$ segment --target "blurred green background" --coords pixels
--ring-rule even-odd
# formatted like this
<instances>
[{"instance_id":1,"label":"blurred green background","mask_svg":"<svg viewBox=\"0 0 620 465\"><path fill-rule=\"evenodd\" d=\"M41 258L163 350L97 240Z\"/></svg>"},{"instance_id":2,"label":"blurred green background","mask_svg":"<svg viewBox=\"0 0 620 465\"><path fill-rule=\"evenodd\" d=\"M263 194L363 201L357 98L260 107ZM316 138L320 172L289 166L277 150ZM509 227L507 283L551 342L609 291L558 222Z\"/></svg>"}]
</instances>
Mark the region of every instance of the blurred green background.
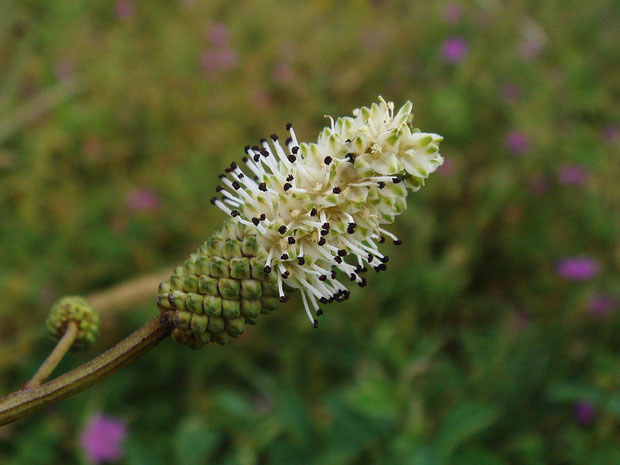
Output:
<instances>
[{"instance_id":1,"label":"blurred green background","mask_svg":"<svg viewBox=\"0 0 620 465\"><path fill-rule=\"evenodd\" d=\"M51 303L64 294L87 294L141 274L180 264L225 218L209 202L223 167L242 156L243 147L294 122L299 139L313 141L326 123L322 115L344 115L382 95L398 104L413 99L416 127L445 136L441 148L447 162L409 202L409 208L392 229L405 243L399 250L388 244L389 272L370 276L367 288L355 288L349 302L327 306L318 331L311 328L296 297L235 342L194 352L169 340L127 368L90 389L0 431L0 462L12 465L88 463L78 438L86 422L100 411L127 424L122 464L279 464L544 465L620 464L620 245L618 11L612 0L427 2L423 1L140 1L0 0L0 389L8 394L29 378L51 348L42 325ZM104 330L100 341L88 353L71 353L58 372L80 365L158 313L153 300L128 311L101 314Z\"/></svg>"}]
</instances>

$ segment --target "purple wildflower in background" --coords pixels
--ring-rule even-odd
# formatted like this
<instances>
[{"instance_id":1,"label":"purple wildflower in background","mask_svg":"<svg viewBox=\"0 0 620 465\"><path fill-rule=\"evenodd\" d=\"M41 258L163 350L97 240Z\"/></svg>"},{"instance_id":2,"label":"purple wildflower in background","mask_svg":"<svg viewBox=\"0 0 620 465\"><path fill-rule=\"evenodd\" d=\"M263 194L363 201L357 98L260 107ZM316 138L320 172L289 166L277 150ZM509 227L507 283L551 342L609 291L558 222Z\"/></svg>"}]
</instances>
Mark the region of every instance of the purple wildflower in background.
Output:
<instances>
[{"instance_id":1,"label":"purple wildflower in background","mask_svg":"<svg viewBox=\"0 0 620 465\"><path fill-rule=\"evenodd\" d=\"M547 42L547 36L543 28L535 21L529 18L525 18L521 25L521 31L522 39L518 46L518 50L523 59L528 60L533 60L540 54L545 47Z\"/></svg>"},{"instance_id":2,"label":"purple wildflower in background","mask_svg":"<svg viewBox=\"0 0 620 465\"><path fill-rule=\"evenodd\" d=\"M512 130L507 133L504 140L506 148L511 152L517 155L521 155L525 153L529 149L530 145L529 137L524 133L520 131L516 130Z\"/></svg>"},{"instance_id":3,"label":"purple wildflower in background","mask_svg":"<svg viewBox=\"0 0 620 465\"><path fill-rule=\"evenodd\" d=\"M206 35L210 42L214 45L222 47L228 46L230 39L230 35L228 30L225 25L215 23L209 26L206 32Z\"/></svg>"},{"instance_id":4,"label":"purple wildflower in background","mask_svg":"<svg viewBox=\"0 0 620 465\"><path fill-rule=\"evenodd\" d=\"M618 304L618 300L613 298L608 295L603 294L592 297L589 302L588 309L590 315L598 318L607 316L610 312L616 308Z\"/></svg>"},{"instance_id":5,"label":"purple wildflower in background","mask_svg":"<svg viewBox=\"0 0 620 465\"><path fill-rule=\"evenodd\" d=\"M574 418L577 423L581 426L587 426L591 424L594 420L595 416L595 409L593 404L587 400L583 399L574 404L573 411Z\"/></svg>"},{"instance_id":6,"label":"purple wildflower in background","mask_svg":"<svg viewBox=\"0 0 620 465\"><path fill-rule=\"evenodd\" d=\"M544 195L548 190L550 186L549 181L545 175L541 175L531 178L529 183L531 192L535 195L538 196Z\"/></svg>"},{"instance_id":7,"label":"purple wildflower in background","mask_svg":"<svg viewBox=\"0 0 620 465\"><path fill-rule=\"evenodd\" d=\"M616 126L610 125L604 129L603 133L603 137L606 142L611 145L615 144L620 138L620 132Z\"/></svg>"},{"instance_id":8,"label":"purple wildflower in background","mask_svg":"<svg viewBox=\"0 0 620 465\"><path fill-rule=\"evenodd\" d=\"M134 15L135 11L135 6L132 0L118 0L115 5L115 9L117 18L122 19L126 19Z\"/></svg>"},{"instance_id":9,"label":"purple wildflower in background","mask_svg":"<svg viewBox=\"0 0 620 465\"><path fill-rule=\"evenodd\" d=\"M451 177L454 173L456 169L456 165L455 164L452 160L448 158L444 158L444 163L437 170L437 172L441 175L445 177Z\"/></svg>"},{"instance_id":10,"label":"purple wildflower in background","mask_svg":"<svg viewBox=\"0 0 620 465\"><path fill-rule=\"evenodd\" d=\"M445 61L449 63L454 64L464 59L467 54L468 50L468 45L464 38L456 36L447 39L443 42L442 47L442 55Z\"/></svg>"},{"instance_id":11,"label":"purple wildflower in background","mask_svg":"<svg viewBox=\"0 0 620 465\"><path fill-rule=\"evenodd\" d=\"M237 63L237 56L234 50L227 48L223 49L209 48L203 52L200 62L203 70L207 72L227 71L236 67Z\"/></svg>"},{"instance_id":12,"label":"purple wildflower in background","mask_svg":"<svg viewBox=\"0 0 620 465\"><path fill-rule=\"evenodd\" d=\"M521 90L516 84L512 83L505 83L502 87L501 91L501 95L504 100L509 103L516 103L519 99L521 95Z\"/></svg>"},{"instance_id":13,"label":"purple wildflower in background","mask_svg":"<svg viewBox=\"0 0 620 465\"><path fill-rule=\"evenodd\" d=\"M287 84L292 82L294 78L294 73L290 65L286 63L280 62L275 65L272 70L272 76L274 80L282 84Z\"/></svg>"},{"instance_id":14,"label":"purple wildflower in background","mask_svg":"<svg viewBox=\"0 0 620 465\"><path fill-rule=\"evenodd\" d=\"M586 257L567 257L558 261L556 269L557 273L564 278L571 281L585 281L597 275L600 270L599 264L593 259Z\"/></svg>"},{"instance_id":15,"label":"purple wildflower in background","mask_svg":"<svg viewBox=\"0 0 620 465\"><path fill-rule=\"evenodd\" d=\"M587 180L589 176L586 170L582 167L578 165L573 165L567 164L560 167L557 174L559 182L566 185L579 185L584 184Z\"/></svg>"},{"instance_id":16,"label":"purple wildflower in background","mask_svg":"<svg viewBox=\"0 0 620 465\"><path fill-rule=\"evenodd\" d=\"M59 81L66 81L72 78L74 73L73 68L70 62L64 59L63 59L56 62L54 68L54 73L56 77Z\"/></svg>"},{"instance_id":17,"label":"purple wildflower in background","mask_svg":"<svg viewBox=\"0 0 620 465\"><path fill-rule=\"evenodd\" d=\"M135 189L129 193L126 198L126 204L129 209L136 211L150 211L157 210L160 206L161 201L159 195L155 191L148 189Z\"/></svg>"},{"instance_id":18,"label":"purple wildflower in background","mask_svg":"<svg viewBox=\"0 0 620 465\"><path fill-rule=\"evenodd\" d=\"M91 463L98 464L110 461L117 461L121 459L123 454L122 442L127 434L127 428L125 423L119 420L101 414L97 414L91 418L83 430L80 438L80 442L87 459Z\"/></svg>"},{"instance_id":19,"label":"purple wildflower in background","mask_svg":"<svg viewBox=\"0 0 620 465\"><path fill-rule=\"evenodd\" d=\"M460 6L455 2L451 2L445 6L443 13L443 17L445 21L451 24L455 24L459 23L462 17L462 10Z\"/></svg>"}]
</instances>

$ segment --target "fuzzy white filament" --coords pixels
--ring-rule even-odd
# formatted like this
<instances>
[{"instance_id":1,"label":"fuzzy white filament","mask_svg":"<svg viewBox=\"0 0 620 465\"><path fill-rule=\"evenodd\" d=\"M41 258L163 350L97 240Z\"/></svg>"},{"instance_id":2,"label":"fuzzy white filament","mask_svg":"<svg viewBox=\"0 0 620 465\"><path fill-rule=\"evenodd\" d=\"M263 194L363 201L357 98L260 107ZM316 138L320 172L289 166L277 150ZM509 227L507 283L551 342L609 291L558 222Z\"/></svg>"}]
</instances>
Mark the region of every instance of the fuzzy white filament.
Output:
<instances>
[{"instance_id":1,"label":"fuzzy white filament","mask_svg":"<svg viewBox=\"0 0 620 465\"><path fill-rule=\"evenodd\" d=\"M283 285L300 290L306 313L316 327L318 321L313 317L322 313L317 302L326 303L345 300L350 293L338 279L337 271L363 287L367 282L361 275L371 266L378 272L386 269L388 257L379 252L378 245L387 237L400 245L400 240L381 226L393 222L406 208L407 188L416 191L424 184L424 180L444 162L437 149L442 137L412 128L412 102L406 102L395 115L394 104L379 97L379 102L353 111L353 117L341 117L322 130L316 143L299 143L290 123L286 126L290 136L283 147L275 134L271 136L271 143L263 139L260 146L245 147L246 155L243 160L248 168L241 169L234 161L221 177L223 184L216 189L223 197L212 199L213 203L240 223L256 229L259 243L269 253L264 271L279 273L278 282L282 302L287 299Z\"/></svg>"}]
</instances>

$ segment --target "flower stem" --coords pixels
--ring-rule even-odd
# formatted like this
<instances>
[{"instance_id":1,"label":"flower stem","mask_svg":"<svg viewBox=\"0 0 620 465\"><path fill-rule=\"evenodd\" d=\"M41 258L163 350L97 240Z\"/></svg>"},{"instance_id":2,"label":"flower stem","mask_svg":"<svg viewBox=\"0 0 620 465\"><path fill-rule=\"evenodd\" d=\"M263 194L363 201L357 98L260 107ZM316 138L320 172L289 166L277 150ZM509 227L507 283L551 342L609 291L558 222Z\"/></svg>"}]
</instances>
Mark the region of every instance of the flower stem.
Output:
<instances>
[{"instance_id":1,"label":"flower stem","mask_svg":"<svg viewBox=\"0 0 620 465\"><path fill-rule=\"evenodd\" d=\"M27 390L38 386L46 380L52 373L74 342L78 332L78 326L74 321L70 321L67 326L63 335L53 350L31 379L23 386L21 390Z\"/></svg>"},{"instance_id":2,"label":"flower stem","mask_svg":"<svg viewBox=\"0 0 620 465\"><path fill-rule=\"evenodd\" d=\"M145 353L167 337L172 330L166 325L169 316L166 312L151 320L118 344L91 361L45 384L26 390L19 391L8 395L0 399L0 425L7 424L24 417L45 406L79 392L116 371L116 370Z\"/></svg>"}]
</instances>

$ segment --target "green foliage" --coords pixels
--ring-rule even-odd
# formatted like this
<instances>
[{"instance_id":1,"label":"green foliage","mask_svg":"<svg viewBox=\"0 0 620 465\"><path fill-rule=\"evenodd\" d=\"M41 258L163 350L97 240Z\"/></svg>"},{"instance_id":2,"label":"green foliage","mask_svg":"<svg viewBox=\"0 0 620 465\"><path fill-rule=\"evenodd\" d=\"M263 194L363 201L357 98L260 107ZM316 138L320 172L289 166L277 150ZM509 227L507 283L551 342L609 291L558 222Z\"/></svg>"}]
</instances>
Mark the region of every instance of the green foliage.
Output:
<instances>
[{"instance_id":1,"label":"green foliage","mask_svg":"<svg viewBox=\"0 0 620 465\"><path fill-rule=\"evenodd\" d=\"M9 393L32 375L50 348L42 326L49 308L60 295L89 293L144 273L179 264L222 224L223 215L209 203L222 169L243 156L242 147L294 123L300 140L313 140L326 122L321 115L343 115L381 95L398 103L413 99L416 126L445 136L441 148L449 164L409 198L409 208L392 229L404 242L400 248L385 244L390 266L344 303L327 305L318 330L311 329L296 298L229 345L192 352L169 341L92 389L0 431L0 462L14 464L86 463L78 441L82 426L99 410L128 422L124 464L256 464L569 465L619 463L620 413L620 311L592 314L591 299L601 294L620 297L620 201L618 149L617 44L613 1L462 1L459 21L445 20L446 2L403 1L135 1L132 14L117 16L126 2L0 1L0 389ZM66 370L86 361L158 313L154 301L124 314L101 314L101 340L87 353L69 355L58 370ZM556 265L566 255L595 259L601 271L590 279L572 282L558 275ZM453 65L441 57L445 39L461 36L467 43L467 54ZM582 185L565 184L560 171L566 165L578 165L588 176ZM505 146L511 130L525 135L528 143L520 156ZM594 409L593 420L577 422L575 406L586 400Z\"/></svg>"}]
</instances>

